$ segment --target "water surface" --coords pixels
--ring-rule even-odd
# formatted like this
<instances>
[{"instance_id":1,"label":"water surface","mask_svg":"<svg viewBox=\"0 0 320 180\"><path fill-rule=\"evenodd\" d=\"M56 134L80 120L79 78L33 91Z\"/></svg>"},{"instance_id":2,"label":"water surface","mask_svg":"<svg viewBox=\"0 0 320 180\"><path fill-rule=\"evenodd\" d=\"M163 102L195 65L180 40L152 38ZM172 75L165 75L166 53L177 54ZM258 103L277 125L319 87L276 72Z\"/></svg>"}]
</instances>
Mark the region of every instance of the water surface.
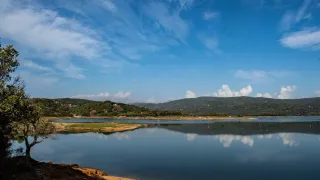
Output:
<instances>
[{"instance_id":1,"label":"water surface","mask_svg":"<svg viewBox=\"0 0 320 180\"><path fill-rule=\"evenodd\" d=\"M59 134L57 140L48 140L35 146L32 152L34 158L41 161L52 161L56 163L74 163L84 166L99 168L109 174L140 179L164 179L168 180L179 179L187 180L204 179L231 180L235 179L256 180L269 180L273 179L288 180L320 180L320 128L318 122L300 123L254 123L246 123L228 122L230 123L198 124L164 125L120 133L109 134L97 133Z\"/></svg>"}]
</instances>

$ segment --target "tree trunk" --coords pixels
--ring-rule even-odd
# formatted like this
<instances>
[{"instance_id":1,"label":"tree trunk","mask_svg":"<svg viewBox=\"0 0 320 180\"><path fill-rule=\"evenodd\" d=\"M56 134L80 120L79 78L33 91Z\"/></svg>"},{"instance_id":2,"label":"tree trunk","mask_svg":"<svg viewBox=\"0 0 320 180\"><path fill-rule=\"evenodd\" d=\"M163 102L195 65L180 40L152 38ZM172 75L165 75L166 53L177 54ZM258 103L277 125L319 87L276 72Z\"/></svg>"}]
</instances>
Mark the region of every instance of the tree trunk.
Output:
<instances>
[{"instance_id":1,"label":"tree trunk","mask_svg":"<svg viewBox=\"0 0 320 180\"><path fill-rule=\"evenodd\" d=\"M25 153L27 160L30 160L31 158L31 152L30 154L31 150L31 147L27 138L25 138L25 147L26 149Z\"/></svg>"},{"instance_id":2,"label":"tree trunk","mask_svg":"<svg viewBox=\"0 0 320 180\"><path fill-rule=\"evenodd\" d=\"M26 157L28 160L32 158L31 157L30 151L31 149L28 145L26 148L26 153L25 151Z\"/></svg>"}]
</instances>

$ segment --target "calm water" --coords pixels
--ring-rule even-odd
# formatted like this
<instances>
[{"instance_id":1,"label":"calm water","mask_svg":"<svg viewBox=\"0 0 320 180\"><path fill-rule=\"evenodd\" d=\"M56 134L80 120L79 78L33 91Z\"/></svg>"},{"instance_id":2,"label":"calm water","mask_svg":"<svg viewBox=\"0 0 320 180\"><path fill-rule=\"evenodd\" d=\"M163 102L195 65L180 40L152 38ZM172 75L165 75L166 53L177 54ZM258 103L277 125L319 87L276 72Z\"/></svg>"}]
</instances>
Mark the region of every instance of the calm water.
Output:
<instances>
[{"instance_id":1,"label":"calm water","mask_svg":"<svg viewBox=\"0 0 320 180\"><path fill-rule=\"evenodd\" d=\"M52 161L58 163L74 163L84 166L99 168L109 174L140 179L163 179L167 180L174 179L192 180L199 179L231 180L235 179L256 180L269 180L273 179L288 180L320 180L320 126L318 122L300 123L247 123L230 122L226 123L200 124L165 125L121 133L108 134L98 133L58 134L59 140L48 140L34 147L31 155L36 159L42 161Z\"/></svg>"}]
</instances>

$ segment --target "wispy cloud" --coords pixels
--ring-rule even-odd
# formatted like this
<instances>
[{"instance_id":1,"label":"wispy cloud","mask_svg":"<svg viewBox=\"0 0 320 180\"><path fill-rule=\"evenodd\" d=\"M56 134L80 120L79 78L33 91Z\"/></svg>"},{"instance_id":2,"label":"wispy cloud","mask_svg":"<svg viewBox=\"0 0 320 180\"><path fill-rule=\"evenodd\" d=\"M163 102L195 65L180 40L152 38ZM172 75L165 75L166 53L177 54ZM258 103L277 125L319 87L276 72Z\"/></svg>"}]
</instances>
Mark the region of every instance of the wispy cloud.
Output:
<instances>
[{"instance_id":1,"label":"wispy cloud","mask_svg":"<svg viewBox=\"0 0 320 180\"><path fill-rule=\"evenodd\" d=\"M102 6L108 10L112 12L116 12L117 10L117 8L113 0L99 0Z\"/></svg>"},{"instance_id":2,"label":"wispy cloud","mask_svg":"<svg viewBox=\"0 0 320 180\"><path fill-rule=\"evenodd\" d=\"M42 66L30 60L21 60L20 62L21 66L27 68L39 71L50 72L54 72L54 70L48 67Z\"/></svg>"},{"instance_id":3,"label":"wispy cloud","mask_svg":"<svg viewBox=\"0 0 320 180\"><path fill-rule=\"evenodd\" d=\"M171 35L175 37L182 42L183 42L187 41L185 39L189 32L189 26L187 22L180 17L180 14L175 11L171 12L169 10L165 3L162 3L153 1L146 5L144 10L146 14L150 18L154 20L163 28L169 33L171 33Z\"/></svg>"},{"instance_id":4,"label":"wispy cloud","mask_svg":"<svg viewBox=\"0 0 320 180\"><path fill-rule=\"evenodd\" d=\"M220 15L218 14L220 13L216 12L207 11L203 13L203 19L208 21L211 20L212 20L218 17Z\"/></svg>"},{"instance_id":5,"label":"wispy cloud","mask_svg":"<svg viewBox=\"0 0 320 180\"><path fill-rule=\"evenodd\" d=\"M285 35L286 36L282 37L280 41L282 45L289 48L298 49L304 49L319 50L320 48L320 29L316 28L312 28L310 29L299 31Z\"/></svg>"},{"instance_id":6,"label":"wispy cloud","mask_svg":"<svg viewBox=\"0 0 320 180\"><path fill-rule=\"evenodd\" d=\"M297 13L296 18L296 22L298 22L305 17L305 13L307 9L312 1L313 0L304 0L303 4L301 5Z\"/></svg>"},{"instance_id":7,"label":"wispy cloud","mask_svg":"<svg viewBox=\"0 0 320 180\"><path fill-rule=\"evenodd\" d=\"M315 94L320 97L320 90L316 90L318 91L315 91Z\"/></svg>"},{"instance_id":8,"label":"wispy cloud","mask_svg":"<svg viewBox=\"0 0 320 180\"><path fill-rule=\"evenodd\" d=\"M71 61L65 59L71 59L71 57L76 57L86 59L98 58L101 53L100 52L105 45L95 35L94 31L74 20L60 16L57 12L51 10L28 6L22 6L14 0L15 4L9 4L4 8L1 9L0 14L0 36L13 41L24 47L27 52L32 52L29 54L24 54L24 56L33 56L37 53L37 56L51 60L55 62L60 61L68 61L71 65Z\"/></svg>"},{"instance_id":9,"label":"wispy cloud","mask_svg":"<svg viewBox=\"0 0 320 180\"><path fill-rule=\"evenodd\" d=\"M56 12L49 10L39 10L39 11L31 9L14 9L1 14L0 19L1 24L0 29L0 35L24 45L36 51L41 51L46 54L52 55L56 54L63 55L73 55L85 58L91 58L96 57L99 51L100 42L87 33L87 28L86 28L74 21L60 16Z\"/></svg>"},{"instance_id":10,"label":"wispy cloud","mask_svg":"<svg viewBox=\"0 0 320 180\"><path fill-rule=\"evenodd\" d=\"M206 35L202 34L198 36L199 39L207 49L214 53L218 53L218 54L222 52L219 48L219 42L216 36L208 35Z\"/></svg>"},{"instance_id":11,"label":"wispy cloud","mask_svg":"<svg viewBox=\"0 0 320 180\"><path fill-rule=\"evenodd\" d=\"M192 7L195 1L196 0L179 0L180 4L180 8L183 10L186 10Z\"/></svg>"},{"instance_id":12,"label":"wispy cloud","mask_svg":"<svg viewBox=\"0 0 320 180\"><path fill-rule=\"evenodd\" d=\"M56 77L50 75L46 75L44 74L40 76L32 73L31 72L22 70L23 71L19 71L18 73L22 78L26 86L26 89L28 93L36 91L45 92L46 92L54 86L59 82L59 79ZM39 96L41 95L39 94L44 95L41 93L36 95L39 97Z\"/></svg>"},{"instance_id":13,"label":"wispy cloud","mask_svg":"<svg viewBox=\"0 0 320 180\"><path fill-rule=\"evenodd\" d=\"M312 16L309 12L306 16L306 11L307 11L312 1L310 0L304 0L302 4L297 11L288 11L283 15L281 20L280 23L280 29L283 30L288 30L293 26L298 23L302 20L305 19L309 19L307 18Z\"/></svg>"},{"instance_id":14,"label":"wispy cloud","mask_svg":"<svg viewBox=\"0 0 320 180\"><path fill-rule=\"evenodd\" d=\"M254 81L260 81L268 79L274 79L286 77L293 75L293 73L288 71L273 71L255 70L245 70L239 69L234 72L234 76L238 78L246 79Z\"/></svg>"},{"instance_id":15,"label":"wispy cloud","mask_svg":"<svg viewBox=\"0 0 320 180\"><path fill-rule=\"evenodd\" d=\"M113 94L109 93L110 92L105 92L94 94L83 94L72 96L72 98L78 98L94 100L101 100L99 101L108 100L120 102L128 102L128 101L131 96L131 92L126 92L120 91Z\"/></svg>"},{"instance_id":16,"label":"wispy cloud","mask_svg":"<svg viewBox=\"0 0 320 180\"><path fill-rule=\"evenodd\" d=\"M261 97L268 98L272 98L273 96L271 94L267 93L262 93L264 94L260 93L257 93L256 97Z\"/></svg>"}]
</instances>

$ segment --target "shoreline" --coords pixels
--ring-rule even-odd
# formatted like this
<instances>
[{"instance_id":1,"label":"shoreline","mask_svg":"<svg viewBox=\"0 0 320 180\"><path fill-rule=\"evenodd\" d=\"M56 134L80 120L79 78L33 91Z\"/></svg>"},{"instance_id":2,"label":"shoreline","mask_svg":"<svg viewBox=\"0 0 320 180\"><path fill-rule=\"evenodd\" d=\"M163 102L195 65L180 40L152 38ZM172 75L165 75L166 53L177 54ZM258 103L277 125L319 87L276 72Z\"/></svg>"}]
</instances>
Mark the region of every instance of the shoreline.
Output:
<instances>
[{"instance_id":1,"label":"shoreline","mask_svg":"<svg viewBox=\"0 0 320 180\"><path fill-rule=\"evenodd\" d=\"M82 116L78 117L41 117L44 119L48 121L66 119L115 119L120 120L118 119L131 120L254 120L258 118L289 118L310 117L320 118L320 116L243 116L245 117L229 116L222 117L220 116L162 116L156 117L152 116L142 117L137 117L117 116Z\"/></svg>"},{"instance_id":2,"label":"shoreline","mask_svg":"<svg viewBox=\"0 0 320 180\"><path fill-rule=\"evenodd\" d=\"M87 180L135 180L131 178L113 176L108 174L96 168L83 167L76 164L67 164L53 163L49 161L47 162L43 162L32 159L30 160L30 164L26 163L24 156L19 156L12 159L18 167L23 169L27 167L30 171L24 171L21 173L17 174L11 179L16 180L24 179L29 180L36 180L40 179L49 180L76 180L80 179Z\"/></svg>"},{"instance_id":3,"label":"shoreline","mask_svg":"<svg viewBox=\"0 0 320 180\"><path fill-rule=\"evenodd\" d=\"M80 117L42 117L42 118L47 120L48 121L66 119L116 119L135 120L253 120L257 118L259 117L247 116L242 117L230 116L226 117L214 116L162 116L156 117L152 116L142 117L137 117L117 116L82 116Z\"/></svg>"}]
</instances>

